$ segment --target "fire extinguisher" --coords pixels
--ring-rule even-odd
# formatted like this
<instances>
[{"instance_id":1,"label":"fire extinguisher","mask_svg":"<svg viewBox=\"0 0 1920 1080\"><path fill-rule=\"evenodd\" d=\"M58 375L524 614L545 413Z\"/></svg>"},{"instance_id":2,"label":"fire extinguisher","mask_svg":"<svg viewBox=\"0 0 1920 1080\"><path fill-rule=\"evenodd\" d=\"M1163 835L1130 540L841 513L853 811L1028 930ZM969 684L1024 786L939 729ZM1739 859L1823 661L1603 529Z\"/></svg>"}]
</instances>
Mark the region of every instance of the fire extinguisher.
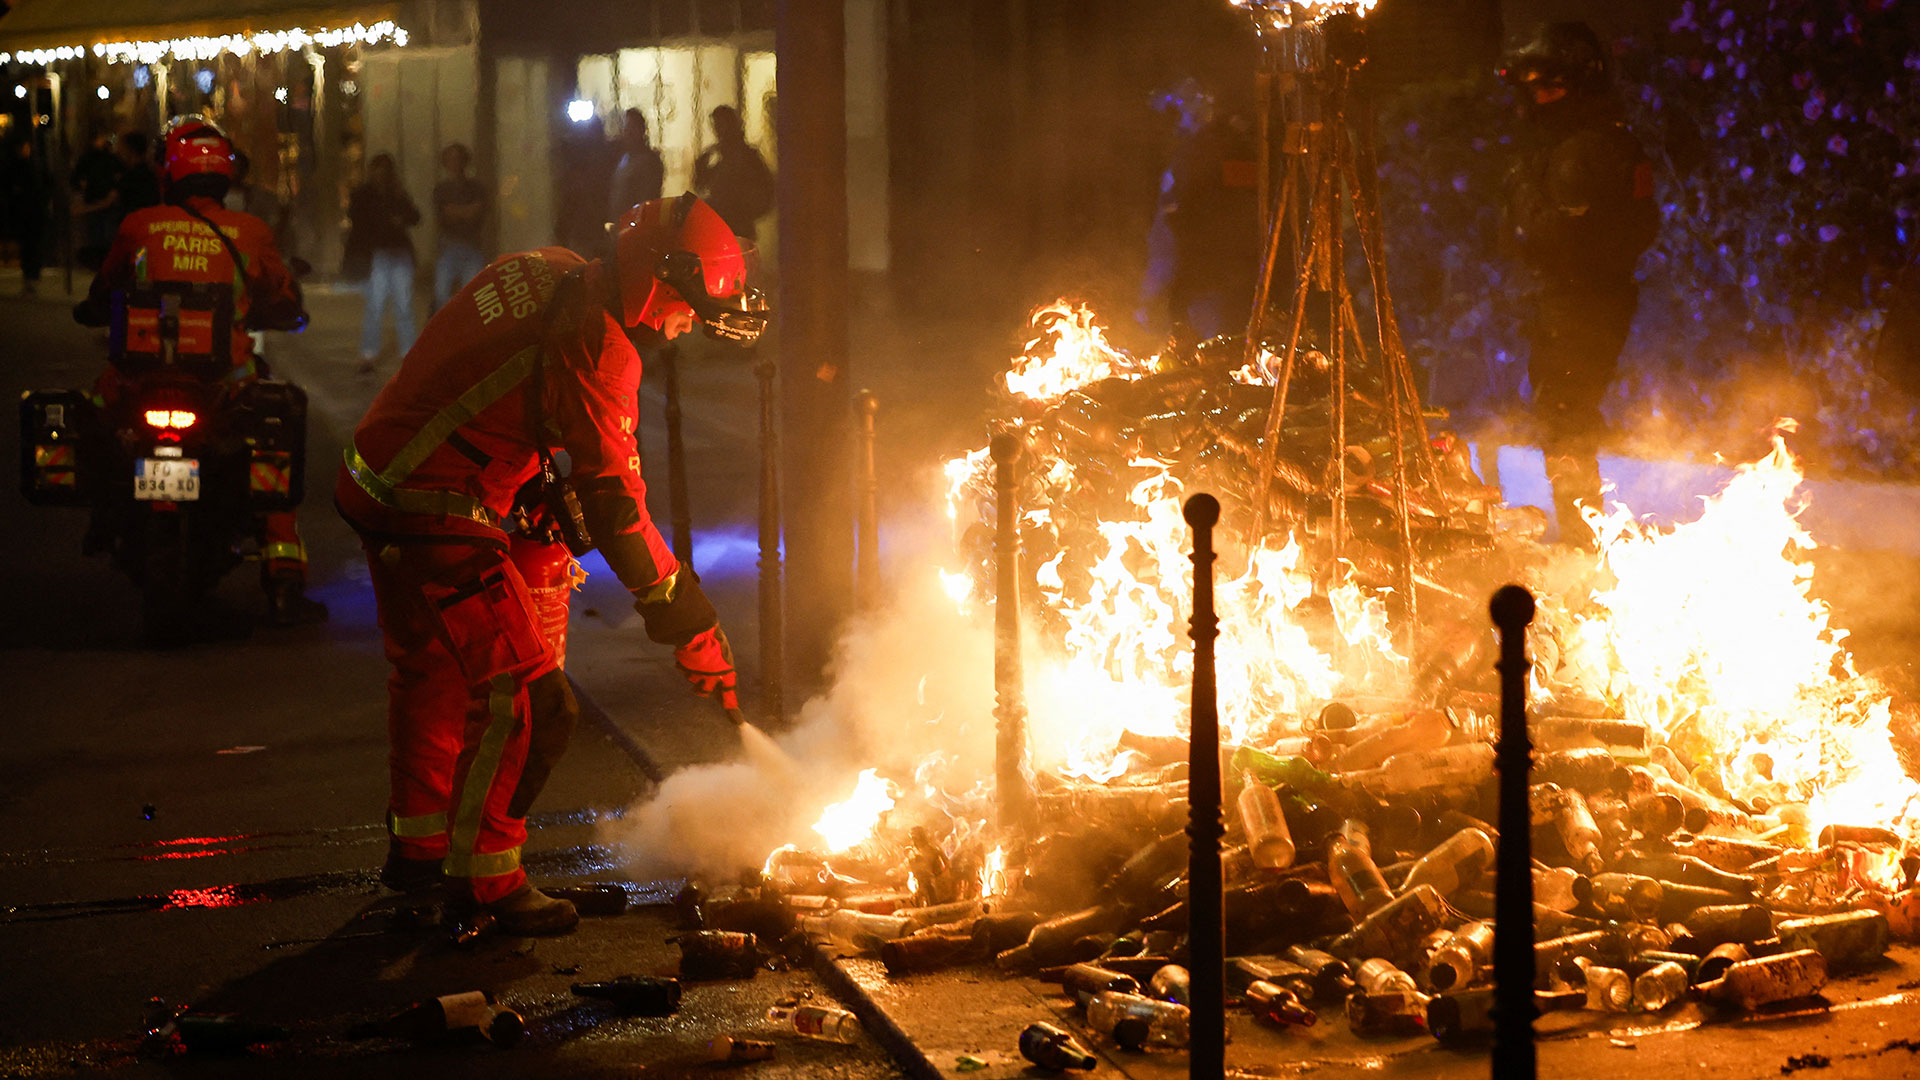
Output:
<instances>
[{"instance_id":1,"label":"fire extinguisher","mask_svg":"<svg viewBox=\"0 0 1920 1080\"><path fill-rule=\"evenodd\" d=\"M547 542L530 536L516 534L510 538L510 557L530 590L540 630L554 653L558 667L565 668L569 594L587 576L564 543Z\"/></svg>"}]
</instances>

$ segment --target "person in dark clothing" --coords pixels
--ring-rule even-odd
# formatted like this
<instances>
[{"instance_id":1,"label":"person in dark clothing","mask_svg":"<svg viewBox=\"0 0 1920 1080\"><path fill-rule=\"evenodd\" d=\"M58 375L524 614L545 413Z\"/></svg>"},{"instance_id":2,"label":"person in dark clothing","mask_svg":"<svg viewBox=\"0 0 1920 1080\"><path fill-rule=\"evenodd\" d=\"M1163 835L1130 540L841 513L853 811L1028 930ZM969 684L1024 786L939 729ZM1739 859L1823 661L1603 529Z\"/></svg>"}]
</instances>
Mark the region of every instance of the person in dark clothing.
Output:
<instances>
[{"instance_id":1,"label":"person in dark clothing","mask_svg":"<svg viewBox=\"0 0 1920 1080\"><path fill-rule=\"evenodd\" d=\"M117 215L112 211L122 165L114 150L112 135L103 132L95 135L88 147L79 157L69 175L68 182L72 192L72 212L82 223L77 258L80 264L87 269L97 269L114 239Z\"/></svg>"},{"instance_id":2,"label":"person in dark clothing","mask_svg":"<svg viewBox=\"0 0 1920 1080\"><path fill-rule=\"evenodd\" d=\"M31 138L20 138L7 148L0 178L4 183L4 197L0 202L5 211L4 231L17 245L23 280L23 295L35 296L44 262L44 240L48 219L49 186Z\"/></svg>"},{"instance_id":3,"label":"person in dark clothing","mask_svg":"<svg viewBox=\"0 0 1920 1080\"><path fill-rule=\"evenodd\" d=\"M651 144L645 117L639 109L627 109L624 115L624 125L621 136L622 154L613 172L608 211L608 220L615 223L623 221L631 208L663 196L664 165L661 155Z\"/></svg>"},{"instance_id":4,"label":"person in dark clothing","mask_svg":"<svg viewBox=\"0 0 1920 1080\"><path fill-rule=\"evenodd\" d=\"M413 344L417 330L412 309L415 257L409 230L420 222L420 212L400 182L392 155L381 153L368 162L367 181L351 193L348 206L349 228L342 276L365 278L366 286L360 353L362 374L372 374L381 347L387 307L393 306L398 349L403 355Z\"/></svg>"},{"instance_id":5,"label":"person in dark clothing","mask_svg":"<svg viewBox=\"0 0 1920 1080\"><path fill-rule=\"evenodd\" d=\"M266 224L283 259L291 265L297 254L293 243L291 213L290 207L272 190L253 182L251 172L251 159L245 152L236 150L233 155L233 177L223 204L228 209L247 213L259 218Z\"/></svg>"},{"instance_id":6,"label":"person in dark clothing","mask_svg":"<svg viewBox=\"0 0 1920 1080\"><path fill-rule=\"evenodd\" d=\"M1552 23L1503 65L1501 77L1519 90L1526 119L1523 152L1509 183L1506 219L1510 242L1538 278L1539 290L1530 325L1531 355L1529 365L1535 418L1547 464L1561 542L1590 546L1593 534L1580 515L1580 504L1598 509L1602 489L1596 454L1607 429L1599 406L1615 374L1639 300L1634 268L1658 231L1651 165L1612 95L1604 51L1595 33L1583 23Z\"/></svg>"},{"instance_id":7,"label":"person in dark clothing","mask_svg":"<svg viewBox=\"0 0 1920 1080\"><path fill-rule=\"evenodd\" d=\"M695 163L693 186L739 236L749 241L757 239L757 221L774 207L774 178L763 157L746 139L744 122L736 109L723 105L715 108L710 115L716 142L702 153Z\"/></svg>"},{"instance_id":8,"label":"person in dark clothing","mask_svg":"<svg viewBox=\"0 0 1920 1080\"><path fill-rule=\"evenodd\" d=\"M437 183L433 191L439 247L435 276L435 308L443 306L487 265L482 238L488 205L488 194L484 185L469 175L471 156L467 146L453 142L442 150L441 161L448 178Z\"/></svg>"},{"instance_id":9,"label":"person in dark clothing","mask_svg":"<svg viewBox=\"0 0 1920 1080\"><path fill-rule=\"evenodd\" d=\"M119 221L135 211L162 204L162 196L159 176L149 155L150 141L144 133L130 130L119 137L116 148L122 168L118 176L114 209L117 216L114 225L117 233Z\"/></svg>"},{"instance_id":10,"label":"person in dark clothing","mask_svg":"<svg viewBox=\"0 0 1920 1080\"><path fill-rule=\"evenodd\" d=\"M619 154L617 144L605 137L603 129L597 120L593 123L569 125L560 136L558 150L559 174L567 178L556 193L555 236L559 244L589 257L604 256L611 252L611 236L607 214L614 171Z\"/></svg>"}]
</instances>

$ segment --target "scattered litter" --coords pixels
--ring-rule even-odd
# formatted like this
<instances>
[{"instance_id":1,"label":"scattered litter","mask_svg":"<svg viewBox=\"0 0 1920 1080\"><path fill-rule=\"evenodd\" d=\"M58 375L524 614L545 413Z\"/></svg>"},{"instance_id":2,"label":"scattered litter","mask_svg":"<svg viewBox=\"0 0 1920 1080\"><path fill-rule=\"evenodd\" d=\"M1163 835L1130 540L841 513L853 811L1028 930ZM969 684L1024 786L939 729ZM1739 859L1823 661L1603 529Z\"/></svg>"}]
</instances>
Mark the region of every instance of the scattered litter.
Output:
<instances>
[{"instance_id":1,"label":"scattered litter","mask_svg":"<svg viewBox=\"0 0 1920 1080\"><path fill-rule=\"evenodd\" d=\"M578 974L580 970L580 965L576 964L562 966L554 966L552 969L552 974L559 975L571 975Z\"/></svg>"},{"instance_id":2,"label":"scattered litter","mask_svg":"<svg viewBox=\"0 0 1920 1080\"><path fill-rule=\"evenodd\" d=\"M1609 1045L1616 1048L1627 1049L1637 1049L1637 1043L1629 1039L1615 1038L1609 1039Z\"/></svg>"},{"instance_id":3,"label":"scattered litter","mask_svg":"<svg viewBox=\"0 0 1920 1080\"><path fill-rule=\"evenodd\" d=\"M141 811L143 819L149 821L154 820L157 814L157 807L153 804L144 804Z\"/></svg>"},{"instance_id":4,"label":"scattered litter","mask_svg":"<svg viewBox=\"0 0 1920 1080\"><path fill-rule=\"evenodd\" d=\"M1090 1071L1097 1066L1099 1060L1069 1032L1053 1024L1038 1022L1028 1026L1021 1034L1018 1044L1022 1056L1043 1070L1056 1072L1070 1070Z\"/></svg>"},{"instance_id":5,"label":"scattered litter","mask_svg":"<svg viewBox=\"0 0 1920 1080\"><path fill-rule=\"evenodd\" d=\"M736 1036L720 1036L708 1042L708 1061L729 1064L772 1060L775 1055L775 1048L773 1042L743 1038Z\"/></svg>"},{"instance_id":6,"label":"scattered litter","mask_svg":"<svg viewBox=\"0 0 1920 1080\"><path fill-rule=\"evenodd\" d=\"M354 1025L347 1033L349 1039L397 1038L419 1043L484 1040L506 1048L516 1045L527 1035L524 1018L515 1010L499 1004L491 991L477 990L443 996L415 1004L391 1016Z\"/></svg>"},{"instance_id":7,"label":"scattered litter","mask_svg":"<svg viewBox=\"0 0 1920 1080\"><path fill-rule=\"evenodd\" d=\"M238 745L215 752L220 756L248 754L266 749L266 746L254 745Z\"/></svg>"},{"instance_id":8,"label":"scattered litter","mask_svg":"<svg viewBox=\"0 0 1920 1080\"><path fill-rule=\"evenodd\" d=\"M611 980L571 984L571 990L575 995L609 1001L622 1015L660 1017L672 1015L678 1010L682 996L681 984L676 979L634 975L621 975Z\"/></svg>"},{"instance_id":9,"label":"scattered litter","mask_svg":"<svg viewBox=\"0 0 1920 1080\"><path fill-rule=\"evenodd\" d=\"M965 1072L978 1071L988 1067L988 1063L980 1058L970 1055L958 1055L956 1062L956 1071Z\"/></svg>"},{"instance_id":10,"label":"scattered litter","mask_svg":"<svg viewBox=\"0 0 1920 1080\"><path fill-rule=\"evenodd\" d=\"M1831 1060L1828 1056L1819 1054L1805 1054L1807 1055L1790 1056L1780 1070L1782 1074L1790 1074L1800 1069L1813 1068L1828 1068L1831 1064Z\"/></svg>"},{"instance_id":11,"label":"scattered litter","mask_svg":"<svg viewBox=\"0 0 1920 1080\"><path fill-rule=\"evenodd\" d=\"M766 959L754 934L702 930L682 934L674 939L681 948L680 976L690 980L753 978Z\"/></svg>"},{"instance_id":12,"label":"scattered litter","mask_svg":"<svg viewBox=\"0 0 1920 1080\"><path fill-rule=\"evenodd\" d=\"M862 1029L856 1016L845 1010L829 1006L777 1003L767 1011L768 1020L808 1038L829 1042L852 1043L858 1040Z\"/></svg>"},{"instance_id":13,"label":"scattered litter","mask_svg":"<svg viewBox=\"0 0 1920 1080\"><path fill-rule=\"evenodd\" d=\"M583 916L616 916L625 913L630 903L626 889L617 882L589 882L576 885L547 887L543 891L552 898L568 900L574 904L578 913Z\"/></svg>"}]
</instances>

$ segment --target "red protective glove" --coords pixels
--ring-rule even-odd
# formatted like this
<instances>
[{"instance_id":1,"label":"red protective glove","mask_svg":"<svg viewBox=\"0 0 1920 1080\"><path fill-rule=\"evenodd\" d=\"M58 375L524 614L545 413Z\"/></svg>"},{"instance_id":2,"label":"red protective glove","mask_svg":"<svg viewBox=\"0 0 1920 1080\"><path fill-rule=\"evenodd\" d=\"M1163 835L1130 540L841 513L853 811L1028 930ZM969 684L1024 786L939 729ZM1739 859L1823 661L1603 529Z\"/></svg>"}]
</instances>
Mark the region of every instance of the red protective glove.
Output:
<instances>
[{"instance_id":1,"label":"red protective glove","mask_svg":"<svg viewBox=\"0 0 1920 1080\"><path fill-rule=\"evenodd\" d=\"M698 695L704 697L717 697L723 707L731 710L738 709L737 679L731 647L724 633L717 625L696 635L674 651L676 663Z\"/></svg>"}]
</instances>

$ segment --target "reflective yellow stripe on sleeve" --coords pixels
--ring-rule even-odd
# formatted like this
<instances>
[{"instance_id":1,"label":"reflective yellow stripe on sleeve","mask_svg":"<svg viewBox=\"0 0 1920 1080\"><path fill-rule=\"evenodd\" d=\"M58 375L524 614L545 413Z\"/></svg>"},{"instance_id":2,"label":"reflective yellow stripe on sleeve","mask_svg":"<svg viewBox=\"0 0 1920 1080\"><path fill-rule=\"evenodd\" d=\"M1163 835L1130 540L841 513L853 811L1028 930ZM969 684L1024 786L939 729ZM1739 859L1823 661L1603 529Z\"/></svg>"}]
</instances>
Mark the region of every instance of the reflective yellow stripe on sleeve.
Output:
<instances>
[{"instance_id":1,"label":"reflective yellow stripe on sleeve","mask_svg":"<svg viewBox=\"0 0 1920 1080\"><path fill-rule=\"evenodd\" d=\"M661 604L670 602L677 593L678 576L676 571L655 584L635 593L637 602L641 604Z\"/></svg>"}]
</instances>

